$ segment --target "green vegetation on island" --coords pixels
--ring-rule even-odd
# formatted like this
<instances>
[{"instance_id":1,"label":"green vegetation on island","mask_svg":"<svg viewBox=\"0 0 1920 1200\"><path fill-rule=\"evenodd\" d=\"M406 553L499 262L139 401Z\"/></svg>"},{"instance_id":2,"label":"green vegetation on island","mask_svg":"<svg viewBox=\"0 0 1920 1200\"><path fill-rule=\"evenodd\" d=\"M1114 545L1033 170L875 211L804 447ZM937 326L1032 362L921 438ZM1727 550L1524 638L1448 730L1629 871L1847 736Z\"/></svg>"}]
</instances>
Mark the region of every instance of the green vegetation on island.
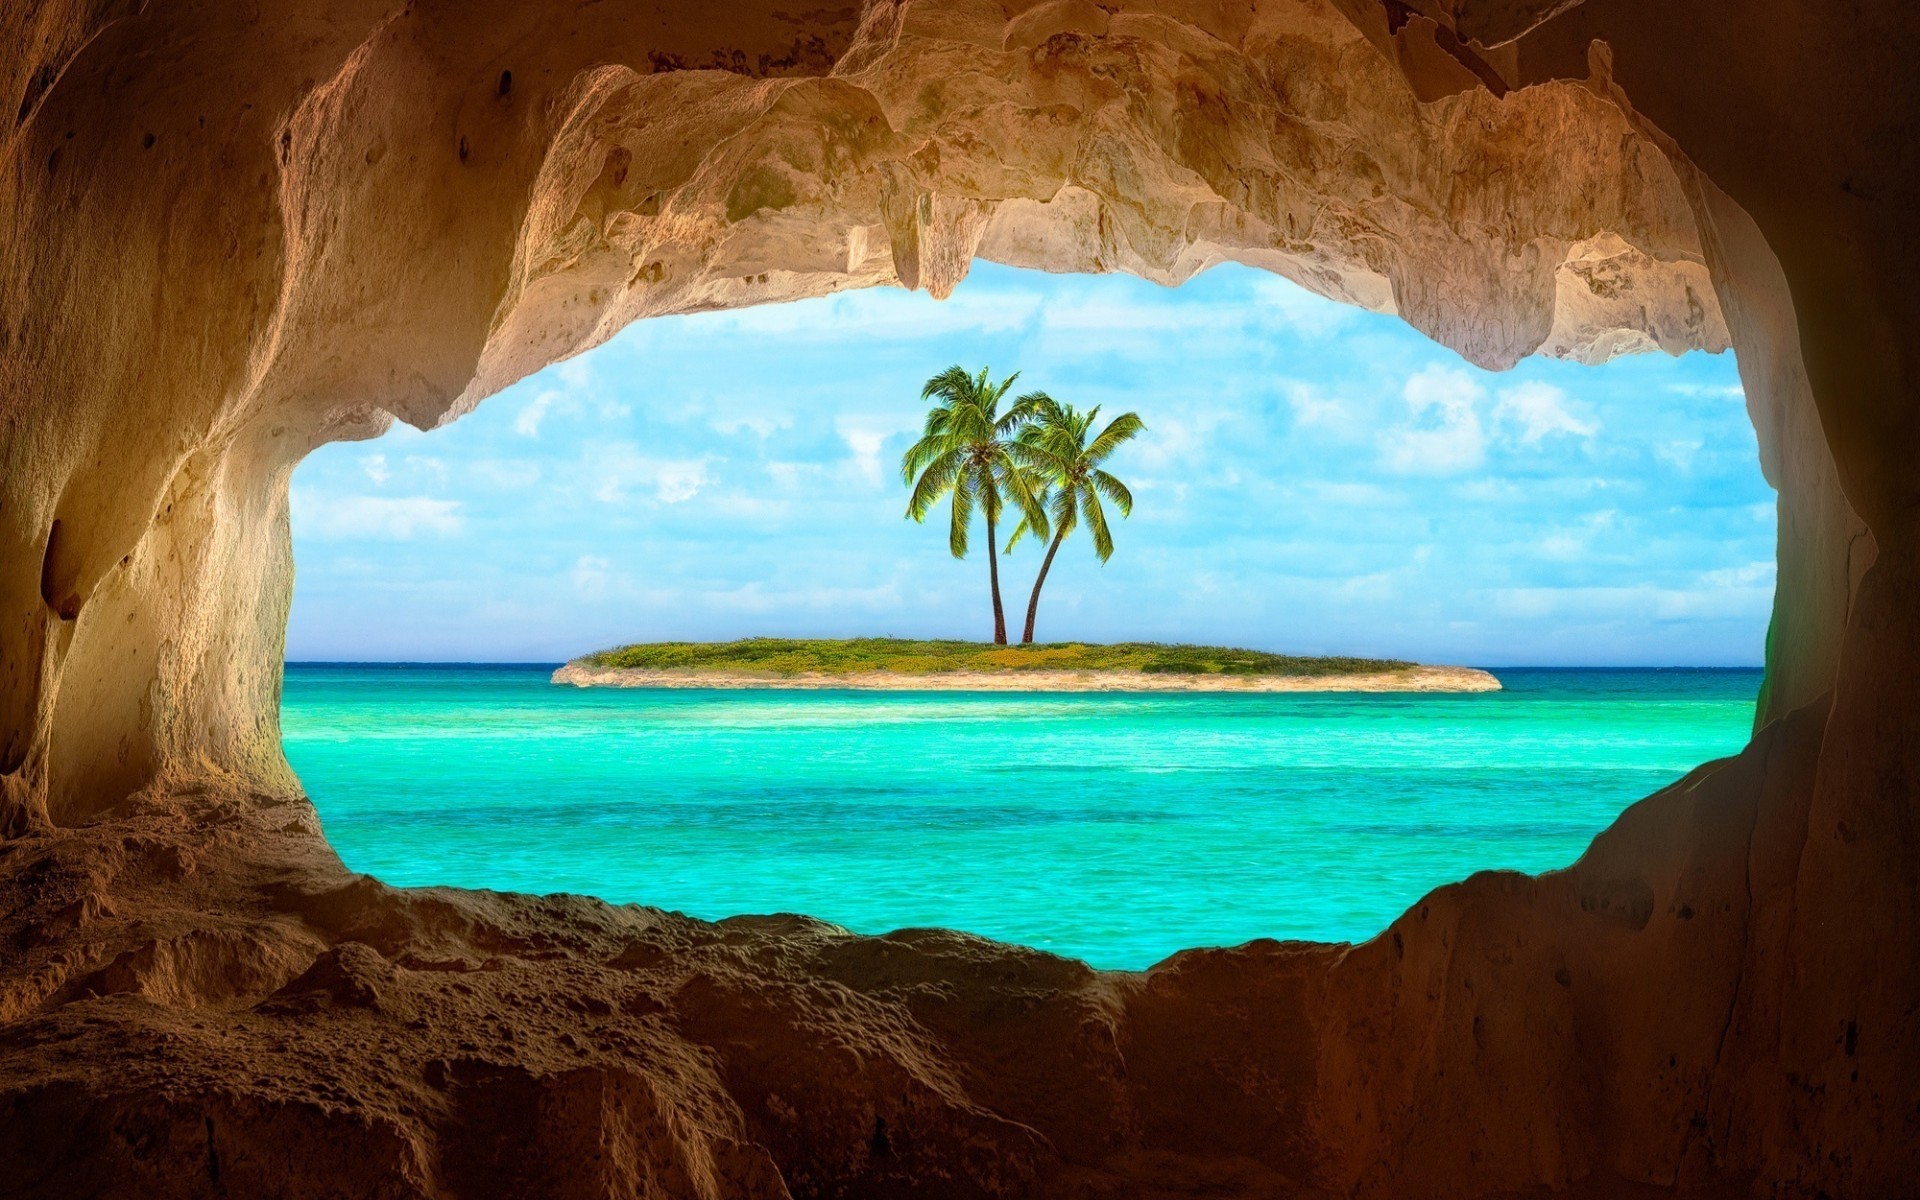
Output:
<instances>
[{"instance_id":1,"label":"green vegetation on island","mask_svg":"<svg viewBox=\"0 0 1920 1200\"><path fill-rule=\"evenodd\" d=\"M911 675L954 673L1014 673L1024 671L1079 671L1180 676L1271 676L1316 677L1373 674L1413 669L1413 662L1342 657L1303 657L1224 647L1134 642L1107 645L1072 642L1013 646L969 641L884 638L822 639L754 638L722 643L668 642L631 645L582 656L578 664L604 669L764 674L790 678L805 675L851 675L872 672Z\"/></svg>"}]
</instances>

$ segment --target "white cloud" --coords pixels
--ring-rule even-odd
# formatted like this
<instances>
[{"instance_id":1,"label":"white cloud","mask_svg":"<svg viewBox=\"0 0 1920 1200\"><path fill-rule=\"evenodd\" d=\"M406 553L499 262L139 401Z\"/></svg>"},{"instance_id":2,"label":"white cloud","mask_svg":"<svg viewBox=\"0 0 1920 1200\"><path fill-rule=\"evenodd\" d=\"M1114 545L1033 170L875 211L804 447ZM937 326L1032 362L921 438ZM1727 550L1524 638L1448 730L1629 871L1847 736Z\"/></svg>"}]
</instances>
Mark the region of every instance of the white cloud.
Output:
<instances>
[{"instance_id":1,"label":"white cloud","mask_svg":"<svg viewBox=\"0 0 1920 1200\"><path fill-rule=\"evenodd\" d=\"M654 499L662 503L677 504L691 499L713 481L709 470L714 460L709 456L694 458L659 458L642 454L630 443L609 443L590 447L586 460L595 498L605 503L617 503L626 500L630 491L651 491Z\"/></svg>"},{"instance_id":2,"label":"white cloud","mask_svg":"<svg viewBox=\"0 0 1920 1200\"><path fill-rule=\"evenodd\" d=\"M660 464L655 474L655 485L656 497L666 503L681 503L694 497L709 481L706 459L670 461Z\"/></svg>"},{"instance_id":3,"label":"white cloud","mask_svg":"<svg viewBox=\"0 0 1920 1200\"><path fill-rule=\"evenodd\" d=\"M696 604L704 611L724 611L749 614L777 614L783 616L801 611L825 612L840 615L850 612L874 611L890 616L898 613L902 598L898 582L890 581L866 587L842 586L770 587L756 579L735 588L683 595L680 602Z\"/></svg>"},{"instance_id":4,"label":"white cloud","mask_svg":"<svg viewBox=\"0 0 1920 1200\"><path fill-rule=\"evenodd\" d=\"M1654 453L1657 458L1682 472L1690 471L1697 455L1703 447L1703 442L1698 439L1684 439L1660 443L1654 447Z\"/></svg>"},{"instance_id":5,"label":"white cloud","mask_svg":"<svg viewBox=\"0 0 1920 1200\"><path fill-rule=\"evenodd\" d=\"M364 456L360 460L363 471L376 486L383 486L392 475L385 455L377 453Z\"/></svg>"},{"instance_id":6,"label":"white cloud","mask_svg":"<svg viewBox=\"0 0 1920 1200\"><path fill-rule=\"evenodd\" d=\"M1402 573L1390 570L1350 577L1332 588L1332 595L1343 601L1358 601L1375 602L1393 599Z\"/></svg>"},{"instance_id":7,"label":"white cloud","mask_svg":"<svg viewBox=\"0 0 1920 1200\"><path fill-rule=\"evenodd\" d=\"M589 599L601 599L608 590L610 563L606 558L592 555L580 555L571 571L571 578L576 591L583 597Z\"/></svg>"},{"instance_id":8,"label":"white cloud","mask_svg":"<svg viewBox=\"0 0 1920 1200\"><path fill-rule=\"evenodd\" d=\"M1770 587L1738 587L1678 588L1641 585L1616 587L1524 587L1496 590L1491 596L1495 612L1504 618L1520 620L1590 620L1630 627L1650 620L1665 621L1746 619L1763 619L1772 596Z\"/></svg>"},{"instance_id":9,"label":"white cloud","mask_svg":"<svg viewBox=\"0 0 1920 1200\"><path fill-rule=\"evenodd\" d=\"M1501 390L1495 410L1496 419L1515 431L1519 444L1534 446L1548 436L1568 435L1590 440L1598 431L1597 423L1577 417L1567 408L1567 396L1561 389L1547 384L1529 381Z\"/></svg>"},{"instance_id":10,"label":"white cloud","mask_svg":"<svg viewBox=\"0 0 1920 1200\"><path fill-rule=\"evenodd\" d=\"M318 537L336 539L371 538L410 540L418 534L447 536L459 533L462 527L458 501L421 497L391 497L362 495L332 496L297 488L292 496L294 521L300 530Z\"/></svg>"},{"instance_id":11,"label":"white cloud","mask_svg":"<svg viewBox=\"0 0 1920 1200\"><path fill-rule=\"evenodd\" d=\"M1587 539L1576 533L1565 531L1559 531L1543 539L1539 544L1540 555L1544 558L1556 561L1576 561L1584 555L1587 547Z\"/></svg>"},{"instance_id":12,"label":"white cloud","mask_svg":"<svg viewBox=\"0 0 1920 1200\"><path fill-rule=\"evenodd\" d=\"M1775 579L1776 565L1773 561L1755 561L1740 566L1720 568L1702 573L1698 581L1700 586L1710 588L1750 588L1758 586L1772 587Z\"/></svg>"},{"instance_id":13,"label":"white cloud","mask_svg":"<svg viewBox=\"0 0 1920 1200\"><path fill-rule=\"evenodd\" d=\"M1136 508L1132 519L1143 520L1150 523L1158 521L1177 522L1185 516L1183 510L1192 488L1186 479L1168 479L1152 476L1134 476L1128 482L1134 496L1148 495L1156 497L1156 504Z\"/></svg>"},{"instance_id":14,"label":"white cloud","mask_svg":"<svg viewBox=\"0 0 1920 1200\"><path fill-rule=\"evenodd\" d=\"M1357 313L1351 307L1321 297L1280 276L1262 272L1248 279L1246 296L1203 303L1177 299L1170 294L1150 293L1150 300L1118 294L1115 289L1100 287L1072 289L1050 295L1039 311L1042 330L1087 335L1165 335L1171 333L1293 333L1317 339L1337 329Z\"/></svg>"},{"instance_id":15,"label":"white cloud","mask_svg":"<svg viewBox=\"0 0 1920 1200\"><path fill-rule=\"evenodd\" d=\"M1313 385L1298 381L1287 381L1282 385L1297 428L1322 428L1341 433L1350 432L1355 424L1355 416L1348 402L1339 397L1328 395Z\"/></svg>"},{"instance_id":16,"label":"white cloud","mask_svg":"<svg viewBox=\"0 0 1920 1200\"><path fill-rule=\"evenodd\" d=\"M1477 503L1514 503L1523 499L1525 492L1518 484L1511 480L1496 478L1477 478L1458 485L1455 493L1460 499Z\"/></svg>"},{"instance_id":17,"label":"white cloud","mask_svg":"<svg viewBox=\"0 0 1920 1200\"><path fill-rule=\"evenodd\" d=\"M1148 432L1118 451L1130 470L1190 472L1207 463L1220 461L1224 456L1215 454L1216 448L1225 443L1244 450L1252 433L1246 413L1232 404L1201 404L1162 401L1141 414L1148 424ZM1120 410L1117 404L1103 411L1103 420Z\"/></svg>"},{"instance_id":18,"label":"white cloud","mask_svg":"<svg viewBox=\"0 0 1920 1200\"><path fill-rule=\"evenodd\" d=\"M1401 564L1384 570L1352 576L1332 587L1332 596L1343 602L1378 603L1393 600L1401 596L1432 559L1432 547L1424 544L1415 547Z\"/></svg>"},{"instance_id":19,"label":"white cloud","mask_svg":"<svg viewBox=\"0 0 1920 1200\"><path fill-rule=\"evenodd\" d=\"M791 417L783 414L777 415L757 414L753 415L731 415L716 417L709 422L709 427L715 432L725 436L732 436L747 431L764 441L777 432L793 427Z\"/></svg>"},{"instance_id":20,"label":"white cloud","mask_svg":"<svg viewBox=\"0 0 1920 1200\"><path fill-rule=\"evenodd\" d=\"M1411 420L1386 432L1379 441L1383 464L1392 471L1410 474L1449 474L1478 467L1485 458L1485 435L1477 407L1486 391L1462 369L1431 364L1409 377L1402 391Z\"/></svg>"},{"instance_id":21,"label":"white cloud","mask_svg":"<svg viewBox=\"0 0 1920 1200\"><path fill-rule=\"evenodd\" d=\"M431 475L438 483L445 483L448 476L448 468L444 461L436 457L416 455L408 455L403 462L409 470L419 475Z\"/></svg>"},{"instance_id":22,"label":"white cloud","mask_svg":"<svg viewBox=\"0 0 1920 1200\"><path fill-rule=\"evenodd\" d=\"M1744 400L1745 394L1743 386L1739 384L1721 385L1711 385L1689 382L1674 382L1665 385L1665 390L1680 395Z\"/></svg>"},{"instance_id":23,"label":"white cloud","mask_svg":"<svg viewBox=\"0 0 1920 1200\"><path fill-rule=\"evenodd\" d=\"M870 486L879 486L884 482L887 472L880 456L886 440L898 434L911 431L912 426L901 417L846 415L835 419L836 431L851 453L854 469Z\"/></svg>"},{"instance_id":24,"label":"white cloud","mask_svg":"<svg viewBox=\"0 0 1920 1200\"><path fill-rule=\"evenodd\" d=\"M1402 502L1403 497L1398 493L1376 484L1361 482L1343 482L1320 481L1306 483L1303 488L1316 504L1345 508L1370 508L1394 505Z\"/></svg>"},{"instance_id":25,"label":"white cloud","mask_svg":"<svg viewBox=\"0 0 1920 1200\"><path fill-rule=\"evenodd\" d=\"M862 289L792 304L777 304L683 317L687 331L700 336L749 335L757 339L798 338L812 345L825 341L860 339L902 340L965 332L998 333L1021 328L1042 310L1043 296L1037 288L969 289L963 285L945 302L923 295L908 296L893 288Z\"/></svg>"},{"instance_id":26,"label":"white cloud","mask_svg":"<svg viewBox=\"0 0 1920 1200\"><path fill-rule=\"evenodd\" d=\"M771 522L777 523L793 515L796 507L792 501L782 498L757 496L738 491L714 493L704 507L704 513L709 516L751 521L763 526ZM810 502L808 511L817 511Z\"/></svg>"},{"instance_id":27,"label":"white cloud","mask_svg":"<svg viewBox=\"0 0 1920 1200\"><path fill-rule=\"evenodd\" d=\"M782 490L796 490L806 487L811 487L824 470L819 463L787 461L770 461L765 464L765 470L772 483Z\"/></svg>"},{"instance_id":28,"label":"white cloud","mask_svg":"<svg viewBox=\"0 0 1920 1200\"><path fill-rule=\"evenodd\" d=\"M539 392L516 416L513 424L514 432L527 437L538 437L541 424L549 413L563 398L562 393L554 388Z\"/></svg>"},{"instance_id":29,"label":"white cloud","mask_svg":"<svg viewBox=\"0 0 1920 1200\"><path fill-rule=\"evenodd\" d=\"M1258 315L1266 324L1281 324L1298 333L1315 338L1323 337L1348 324L1359 312L1354 307L1322 297L1283 277L1263 274L1254 280L1251 288Z\"/></svg>"},{"instance_id":30,"label":"white cloud","mask_svg":"<svg viewBox=\"0 0 1920 1200\"><path fill-rule=\"evenodd\" d=\"M481 459L471 463L467 471L474 480L488 487L501 490L517 490L529 487L538 482L543 475L539 463L517 459Z\"/></svg>"},{"instance_id":31,"label":"white cloud","mask_svg":"<svg viewBox=\"0 0 1920 1200\"><path fill-rule=\"evenodd\" d=\"M1129 303L1123 300L1092 295L1064 297L1049 303L1041 311L1041 326L1045 331L1081 334L1140 334L1162 333L1190 329L1218 327L1231 313L1231 306L1195 306L1177 308Z\"/></svg>"},{"instance_id":32,"label":"white cloud","mask_svg":"<svg viewBox=\"0 0 1920 1200\"><path fill-rule=\"evenodd\" d=\"M1576 561L1590 557L1592 541L1596 534L1615 528L1618 523L1619 513L1610 509L1589 513L1575 526L1556 529L1537 544L1540 555L1544 558L1557 561Z\"/></svg>"}]
</instances>

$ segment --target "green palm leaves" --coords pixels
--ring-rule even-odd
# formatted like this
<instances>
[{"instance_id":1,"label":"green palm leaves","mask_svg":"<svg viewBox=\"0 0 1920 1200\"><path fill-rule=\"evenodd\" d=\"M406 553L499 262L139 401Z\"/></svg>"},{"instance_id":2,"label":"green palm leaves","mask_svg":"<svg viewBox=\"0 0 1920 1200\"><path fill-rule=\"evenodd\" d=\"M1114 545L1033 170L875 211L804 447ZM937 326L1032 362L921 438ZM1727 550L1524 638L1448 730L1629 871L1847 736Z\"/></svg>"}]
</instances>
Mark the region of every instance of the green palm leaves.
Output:
<instances>
[{"instance_id":1,"label":"green palm leaves","mask_svg":"<svg viewBox=\"0 0 1920 1200\"><path fill-rule=\"evenodd\" d=\"M1001 406L1019 373L995 383L986 368L974 376L955 365L928 380L921 397L931 403L921 438L902 456L902 479L911 490L906 515L920 522L944 499L950 499L949 548L954 557L965 557L976 508L985 519L996 645L1007 642L995 551L999 518L1010 504L1020 517L1007 551L1028 532L1051 541L1030 601L1023 641L1031 642L1040 591L1061 542L1083 520L1088 526L1101 562L1112 556L1113 544L1103 503L1111 502L1125 517L1133 506L1129 490L1098 465L1145 427L1135 413L1126 413L1094 435L1099 408L1082 414L1039 391L1020 396L1002 411Z\"/></svg>"},{"instance_id":2,"label":"green palm leaves","mask_svg":"<svg viewBox=\"0 0 1920 1200\"><path fill-rule=\"evenodd\" d=\"M978 508L985 518L996 645L1007 643L995 548L999 517L1009 501L1037 528L1047 528L1047 517L1032 481L1009 454L1018 433L1047 399L1041 392L1020 396L1003 412L999 407L1017 379L1018 372L995 384L985 367L975 376L956 365L927 380L921 399L932 401L921 437L902 457L902 480L912 489L906 515L920 522L944 498L950 497L949 549L956 558L966 556L973 513Z\"/></svg>"},{"instance_id":3,"label":"green palm leaves","mask_svg":"<svg viewBox=\"0 0 1920 1200\"><path fill-rule=\"evenodd\" d=\"M1042 396L1031 419L1021 430L1009 454L1022 470L1044 480L1048 523L1022 522L1009 540L1009 551L1027 531L1046 538L1048 524L1052 527L1051 541L1032 590L1022 641L1032 643L1040 595L1057 551L1071 531L1084 521L1092 538L1095 552L1102 564L1113 555L1113 543L1104 505L1110 501L1123 517L1131 514L1133 501L1129 488L1100 465L1118 449L1146 428L1134 412L1122 413L1096 434L1099 406L1083 413Z\"/></svg>"}]
</instances>

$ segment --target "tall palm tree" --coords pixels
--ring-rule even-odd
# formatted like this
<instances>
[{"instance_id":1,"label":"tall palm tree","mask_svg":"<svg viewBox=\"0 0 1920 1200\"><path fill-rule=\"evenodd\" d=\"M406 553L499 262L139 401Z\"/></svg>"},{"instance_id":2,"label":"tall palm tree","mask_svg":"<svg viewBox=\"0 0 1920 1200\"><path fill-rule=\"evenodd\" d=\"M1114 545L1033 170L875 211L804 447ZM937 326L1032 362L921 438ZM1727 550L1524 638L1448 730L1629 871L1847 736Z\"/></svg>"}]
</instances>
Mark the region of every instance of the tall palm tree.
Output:
<instances>
[{"instance_id":1,"label":"tall palm tree","mask_svg":"<svg viewBox=\"0 0 1920 1200\"><path fill-rule=\"evenodd\" d=\"M1123 413L1090 439L1099 414L1098 405L1084 414L1043 396L1032 419L1020 431L1009 455L1046 482L1044 495L1053 534L1030 596L1022 644L1032 643L1040 594L1061 543L1083 519L1089 527L1097 557L1105 564L1113 553L1113 544L1101 498L1111 501L1125 517L1131 514L1132 496L1123 483L1099 467L1116 449L1146 428L1135 412ZM1046 526L1022 521L1008 542L1009 551L1027 531L1046 538Z\"/></svg>"},{"instance_id":2,"label":"tall palm tree","mask_svg":"<svg viewBox=\"0 0 1920 1200\"><path fill-rule=\"evenodd\" d=\"M999 406L1018 378L1018 371L995 384L985 367L975 376L956 365L927 380L921 399L935 402L927 415L922 437L902 456L902 481L912 488L906 515L920 522L942 497L952 494L949 547L955 558L965 557L973 510L980 507L986 524L995 644L1008 643L997 565L997 524L1004 505L1010 499L1028 524L1045 536L1049 522L1031 478L1009 452L1019 432L1050 399L1038 392L1020 396L1002 413Z\"/></svg>"}]
</instances>

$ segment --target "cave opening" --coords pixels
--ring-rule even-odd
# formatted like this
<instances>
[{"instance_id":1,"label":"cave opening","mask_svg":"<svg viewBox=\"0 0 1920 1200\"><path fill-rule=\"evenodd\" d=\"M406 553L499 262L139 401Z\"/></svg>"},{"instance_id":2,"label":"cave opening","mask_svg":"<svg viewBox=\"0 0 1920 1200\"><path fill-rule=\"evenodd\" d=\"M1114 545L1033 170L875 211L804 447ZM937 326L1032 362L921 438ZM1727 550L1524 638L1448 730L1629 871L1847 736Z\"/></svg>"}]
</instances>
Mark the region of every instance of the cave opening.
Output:
<instances>
[{"instance_id":1,"label":"cave opening","mask_svg":"<svg viewBox=\"0 0 1920 1200\"><path fill-rule=\"evenodd\" d=\"M634 325L606 345L524 380L449 428L321 448L292 479L296 586L282 727L290 759L346 864L392 883L580 893L717 917L792 910L871 934L909 926L954 928L1136 970L1182 948L1270 937L1364 941L1433 887L1487 868L1537 872L1567 865L1629 803L1740 747L1751 725L1771 594L1774 511L1732 356L1636 354L1596 365L1532 360L1507 373L1481 371L1387 316L1333 304L1269 274L1227 264L1170 289L1128 277L1061 276L981 264L947 301L885 289ZM1107 565L1070 542L1050 583L1039 640L1197 643L1492 667L1500 695L1368 696L1009 695L584 691L547 681L562 660L628 642L870 636L985 638L983 548L954 561L943 530L902 520L898 461L922 417L919 382L950 361L991 365L1072 404L1140 412L1147 429L1112 460L1137 498ZM1032 545L1000 557L1016 603L1039 557Z\"/></svg>"},{"instance_id":2,"label":"cave opening","mask_svg":"<svg viewBox=\"0 0 1920 1200\"><path fill-rule=\"evenodd\" d=\"M865 3L838 10L638 3L575 6L329 5L304 17L203 6L12 6L0 14L17 117L6 139L0 378L0 887L0 1163L36 1194L236 1195L1114 1195L1902 1195L1916 1172L1916 771L1913 345L1910 15L1894 4L1794 12L1622 3ZM1763 471L1779 493L1778 575L1752 743L1623 811L1568 871L1480 874L1431 891L1368 943L1191 950L1145 973L1117 973L939 930L863 938L800 919L717 922L575 898L394 885L344 869L282 753L281 702L292 572L288 479L314 447L375 434L396 418L426 429L639 320L895 283L945 296L975 261L1176 281L1229 258L1405 322L1488 368L1543 354L1598 361L1627 346L1738 350Z\"/></svg>"}]
</instances>

